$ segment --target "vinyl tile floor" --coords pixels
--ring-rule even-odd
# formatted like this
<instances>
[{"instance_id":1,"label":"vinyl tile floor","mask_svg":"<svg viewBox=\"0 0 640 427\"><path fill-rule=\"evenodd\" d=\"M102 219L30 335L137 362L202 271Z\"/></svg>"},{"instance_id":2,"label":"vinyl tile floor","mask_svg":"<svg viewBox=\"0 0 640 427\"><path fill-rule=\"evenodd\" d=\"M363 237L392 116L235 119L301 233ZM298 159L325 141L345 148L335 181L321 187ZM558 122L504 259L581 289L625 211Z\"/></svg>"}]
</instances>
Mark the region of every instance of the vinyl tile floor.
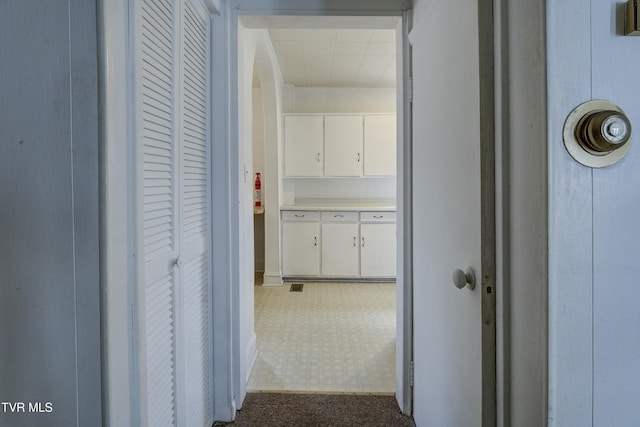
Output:
<instances>
[{"instance_id":1,"label":"vinyl tile floor","mask_svg":"<svg viewBox=\"0 0 640 427\"><path fill-rule=\"evenodd\" d=\"M279 287L255 286L255 329L257 337L258 356L251 373L248 387L248 391L276 391L358 393L371 393L392 394L395 390L396 303L395 283L356 283L304 282L303 292L290 292L291 282Z\"/></svg>"}]
</instances>

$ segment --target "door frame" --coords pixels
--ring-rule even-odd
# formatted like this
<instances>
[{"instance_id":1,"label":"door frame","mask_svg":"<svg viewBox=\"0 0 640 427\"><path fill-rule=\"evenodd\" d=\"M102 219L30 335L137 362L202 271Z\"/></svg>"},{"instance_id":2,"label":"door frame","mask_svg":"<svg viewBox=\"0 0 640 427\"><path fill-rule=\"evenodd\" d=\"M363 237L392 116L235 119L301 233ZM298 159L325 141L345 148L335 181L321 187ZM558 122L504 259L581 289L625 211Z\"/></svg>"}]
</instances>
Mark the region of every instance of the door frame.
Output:
<instances>
[{"instance_id":1,"label":"door frame","mask_svg":"<svg viewBox=\"0 0 640 427\"><path fill-rule=\"evenodd\" d=\"M238 124L238 23L242 16L299 16L390 17L398 19L397 33L404 35L396 42L405 54L402 61L397 61L403 84L397 86L397 107L401 125L397 127L400 139L398 158L402 159L398 175L398 210L402 211L399 222L402 237L398 239L399 275L398 300L402 302L402 315L397 317L402 337L398 336L398 347L404 356L397 363L397 397L403 412L410 414L412 402L411 371L412 348L411 257L411 228L410 192L402 185L410 175L410 120L408 116L409 94L407 35L410 2L400 0L373 2L361 0L347 4L332 3L332 10L326 10L326 3L320 0L309 0L305 2L286 0L278 3L279 9L268 8L261 0L238 1L222 2L220 15L213 17L213 57L212 72L219 78L213 80L213 133L214 143L212 148L213 192L213 206L228 206L228 209L213 209L212 228L215 238L213 242L213 317L214 379L214 401L215 419L222 420L233 419L245 396L240 358L244 356L244 349L240 349L240 320L242 305L240 299L240 227L238 201L240 178Z\"/></svg>"}]
</instances>

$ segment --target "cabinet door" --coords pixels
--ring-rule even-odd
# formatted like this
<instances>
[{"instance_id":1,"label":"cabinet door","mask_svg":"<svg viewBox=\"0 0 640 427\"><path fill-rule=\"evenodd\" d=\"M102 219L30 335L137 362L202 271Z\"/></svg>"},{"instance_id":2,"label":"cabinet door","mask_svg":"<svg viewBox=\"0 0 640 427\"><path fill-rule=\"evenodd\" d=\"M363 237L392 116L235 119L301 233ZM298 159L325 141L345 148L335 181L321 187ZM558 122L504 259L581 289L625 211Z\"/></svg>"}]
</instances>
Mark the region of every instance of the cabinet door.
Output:
<instances>
[{"instance_id":1,"label":"cabinet door","mask_svg":"<svg viewBox=\"0 0 640 427\"><path fill-rule=\"evenodd\" d=\"M283 222L282 235L283 233L283 274L286 276L316 276L320 274L320 222Z\"/></svg>"},{"instance_id":2,"label":"cabinet door","mask_svg":"<svg viewBox=\"0 0 640 427\"><path fill-rule=\"evenodd\" d=\"M351 116L325 116L325 135L324 139L325 153L325 159L324 172L325 176L362 176L363 148L363 131L362 116Z\"/></svg>"},{"instance_id":3,"label":"cabinet door","mask_svg":"<svg viewBox=\"0 0 640 427\"><path fill-rule=\"evenodd\" d=\"M393 223L385 223L383 224L361 224L360 228L361 236L360 246L361 255L360 253L361 260L360 264L362 277L396 277L396 225Z\"/></svg>"},{"instance_id":4,"label":"cabinet door","mask_svg":"<svg viewBox=\"0 0 640 427\"><path fill-rule=\"evenodd\" d=\"M315 116L285 116L284 163L284 170L285 176L322 176L323 168L323 116L319 115Z\"/></svg>"},{"instance_id":5,"label":"cabinet door","mask_svg":"<svg viewBox=\"0 0 640 427\"><path fill-rule=\"evenodd\" d=\"M364 117L364 175L371 176L396 176L396 148L397 142L396 119L396 115L371 115Z\"/></svg>"},{"instance_id":6,"label":"cabinet door","mask_svg":"<svg viewBox=\"0 0 640 427\"><path fill-rule=\"evenodd\" d=\"M359 251L358 244L359 228L357 223L324 223L322 226L322 276L328 276L345 277L358 275L358 261Z\"/></svg>"}]
</instances>

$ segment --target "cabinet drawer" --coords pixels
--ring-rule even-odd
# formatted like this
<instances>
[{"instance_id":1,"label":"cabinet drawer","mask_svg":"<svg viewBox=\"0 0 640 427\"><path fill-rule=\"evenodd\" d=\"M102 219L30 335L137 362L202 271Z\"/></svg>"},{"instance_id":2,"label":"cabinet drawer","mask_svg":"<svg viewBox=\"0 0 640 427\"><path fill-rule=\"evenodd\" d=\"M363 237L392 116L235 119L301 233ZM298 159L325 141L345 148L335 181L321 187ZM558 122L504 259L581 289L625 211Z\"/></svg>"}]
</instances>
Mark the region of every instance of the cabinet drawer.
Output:
<instances>
[{"instance_id":1,"label":"cabinet drawer","mask_svg":"<svg viewBox=\"0 0 640 427\"><path fill-rule=\"evenodd\" d=\"M360 212L360 221L365 222L396 222L396 212Z\"/></svg>"},{"instance_id":2,"label":"cabinet drawer","mask_svg":"<svg viewBox=\"0 0 640 427\"><path fill-rule=\"evenodd\" d=\"M327 212L322 212L322 222L358 222L358 212L353 212L337 211L333 212L329 211Z\"/></svg>"},{"instance_id":3,"label":"cabinet drawer","mask_svg":"<svg viewBox=\"0 0 640 427\"><path fill-rule=\"evenodd\" d=\"M282 211L282 221L320 221L320 212L316 211Z\"/></svg>"}]
</instances>

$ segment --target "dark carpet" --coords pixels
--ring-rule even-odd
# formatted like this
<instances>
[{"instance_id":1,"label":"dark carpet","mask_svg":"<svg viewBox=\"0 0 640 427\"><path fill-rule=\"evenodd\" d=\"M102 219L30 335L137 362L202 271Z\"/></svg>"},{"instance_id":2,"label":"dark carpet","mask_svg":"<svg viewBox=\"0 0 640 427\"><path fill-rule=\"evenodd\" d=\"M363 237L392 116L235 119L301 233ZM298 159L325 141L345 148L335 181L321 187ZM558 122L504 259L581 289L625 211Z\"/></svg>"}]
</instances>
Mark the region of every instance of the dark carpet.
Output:
<instances>
[{"instance_id":1,"label":"dark carpet","mask_svg":"<svg viewBox=\"0 0 640 427\"><path fill-rule=\"evenodd\" d=\"M238 411L235 421L227 423L217 422L213 426L264 427L277 426L281 427L290 426L337 426L390 427L394 426L403 427L415 427L413 420L409 417L402 414L394 396L370 395L310 394L266 393L248 393L244 402L242 410Z\"/></svg>"}]
</instances>

